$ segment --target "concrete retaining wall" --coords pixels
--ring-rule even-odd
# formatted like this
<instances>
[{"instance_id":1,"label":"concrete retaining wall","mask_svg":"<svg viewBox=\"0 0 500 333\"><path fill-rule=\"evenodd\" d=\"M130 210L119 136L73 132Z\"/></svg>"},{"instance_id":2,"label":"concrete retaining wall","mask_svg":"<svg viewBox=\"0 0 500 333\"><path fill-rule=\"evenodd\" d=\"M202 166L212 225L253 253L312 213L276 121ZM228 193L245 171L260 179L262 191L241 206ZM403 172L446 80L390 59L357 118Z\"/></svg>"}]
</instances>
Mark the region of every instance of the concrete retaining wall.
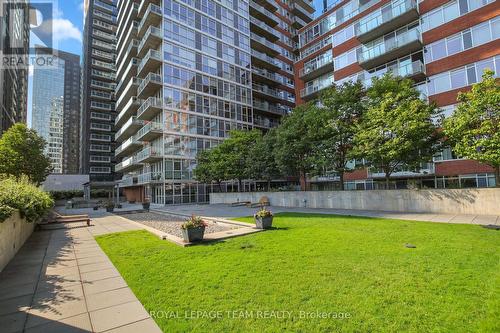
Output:
<instances>
[{"instance_id":1,"label":"concrete retaining wall","mask_svg":"<svg viewBox=\"0 0 500 333\"><path fill-rule=\"evenodd\" d=\"M33 232L35 225L34 223L26 223L24 219L21 219L19 213L15 212L12 216L0 224L0 273L4 268L15 255Z\"/></svg>"},{"instance_id":2,"label":"concrete retaining wall","mask_svg":"<svg viewBox=\"0 0 500 333\"><path fill-rule=\"evenodd\" d=\"M402 212L434 213L500 215L500 189L496 188L488 189L409 190L340 191L276 192L219 193L210 193L210 204L227 204L239 201L245 201L258 202L262 196L267 196L272 206L343 209L389 211Z\"/></svg>"}]
</instances>

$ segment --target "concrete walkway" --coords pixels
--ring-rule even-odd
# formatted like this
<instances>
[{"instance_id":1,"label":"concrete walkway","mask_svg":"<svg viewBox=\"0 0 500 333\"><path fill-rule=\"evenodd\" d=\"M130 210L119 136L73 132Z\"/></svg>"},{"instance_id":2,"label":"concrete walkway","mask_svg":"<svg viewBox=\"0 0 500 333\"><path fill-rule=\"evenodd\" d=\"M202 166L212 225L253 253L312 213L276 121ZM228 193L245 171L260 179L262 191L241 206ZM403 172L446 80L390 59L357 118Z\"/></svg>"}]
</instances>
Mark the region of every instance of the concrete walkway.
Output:
<instances>
[{"instance_id":1,"label":"concrete walkway","mask_svg":"<svg viewBox=\"0 0 500 333\"><path fill-rule=\"evenodd\" d=\"M500 216L496 215L466 215L422 213L380 212L382 211L354 210L322 209L303 208L269 207L274 213L287 212L301 212L306 213L329 214L376 217L394 219L448 223L472 224L485 225L491 224L494 225L500 225ZM194 214L208 217L223 218L228 218L246 216L252 216L259 208L248 208L244 206L234 207L222 204L215 204L213 205L194 205L152 206L152 208L172 213L188 215Z\"/></svg>"},{"instance_id":2,"label":"concrete walkway","mask_svg":"<svg viewBox=\"0 0 500 333\"><path fill-rule=\"evenodd\" d=\"M22 332L45 332L49 333L62 332L136 332L145 333L161 331L132 292L120 274L94 240L95 235L131 230L142 229L120 217L101 214L93 218L91 227L81 227L75 224L70 228L35 232L0 275L0 329L1 333Z\"/></svg>"}]
</instances>

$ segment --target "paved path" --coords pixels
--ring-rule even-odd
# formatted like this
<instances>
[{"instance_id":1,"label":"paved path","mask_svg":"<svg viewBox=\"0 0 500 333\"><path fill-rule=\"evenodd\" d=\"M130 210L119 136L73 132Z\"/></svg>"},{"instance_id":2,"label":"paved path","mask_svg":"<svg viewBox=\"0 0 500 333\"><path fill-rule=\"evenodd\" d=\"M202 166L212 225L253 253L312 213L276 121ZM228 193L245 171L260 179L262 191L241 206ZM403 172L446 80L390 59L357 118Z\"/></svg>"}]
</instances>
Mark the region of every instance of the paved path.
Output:
<instances>
[{"instance_id":1,"label":"paved path","mask_svg":"<svg viewBox=\"0 0 500 333\"><path fill-rule=\"evenodd\" d=\"M74 224L70 229L46 230L34 233L0 275L0 333L20 332L43 332L48 333L65 332L133 332L148 333L161 331L137 299L117 270L95 241L93 235L140 229L142 228L119 217L101 214L93 219L91 227L80 227Z\"/></svg>"},{"instance_id":2,"label":"paved path","mask_svg":"<svg viewBox=\"0 0 500 333\"><path fill-rule=\"evenodd\" d=\"M303 208L270 207L269 209L276 213L283 212L297 212L361 216L421 221L448 223L475 224L486 225L491 224L496 225L500 225L500 216L496 215L468 215L420 213L384 212L378 211L356 210L323 209ZM195 214L209 217L226 218L246 216L251 216L259 209L255 208L248 208L244 206L234 207L222 204L216 204L214 205L185 205L163 206L152 206L152 208L162 210L168 212L188 215Z\"/></svg>"}]
</instances>

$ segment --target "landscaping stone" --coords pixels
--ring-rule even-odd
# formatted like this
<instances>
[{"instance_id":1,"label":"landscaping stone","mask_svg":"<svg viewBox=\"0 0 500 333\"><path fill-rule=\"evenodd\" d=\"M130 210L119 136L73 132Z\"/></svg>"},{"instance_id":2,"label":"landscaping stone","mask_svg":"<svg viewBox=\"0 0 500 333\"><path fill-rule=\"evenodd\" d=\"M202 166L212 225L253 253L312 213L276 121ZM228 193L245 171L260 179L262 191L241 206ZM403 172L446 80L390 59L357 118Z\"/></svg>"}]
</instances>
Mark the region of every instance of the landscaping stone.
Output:
<instances>
[{"instance_id":1,"label":"landscaping stone","mask_svg":"<svg viewBox=\"0 0 500 333\"><path fill-rule=\"evenodd\" d=\"M139 214L128 214L126 218L161 231L175 236L180 238L184 238L183 237L181 226L185 221L187 219L182 217L151 213L143 213ZM224 231L240 228L240 226L236 225L223 224L207 221L208 225L205 230L205 234L209 234Z\"/></svg>"}]
</instances>

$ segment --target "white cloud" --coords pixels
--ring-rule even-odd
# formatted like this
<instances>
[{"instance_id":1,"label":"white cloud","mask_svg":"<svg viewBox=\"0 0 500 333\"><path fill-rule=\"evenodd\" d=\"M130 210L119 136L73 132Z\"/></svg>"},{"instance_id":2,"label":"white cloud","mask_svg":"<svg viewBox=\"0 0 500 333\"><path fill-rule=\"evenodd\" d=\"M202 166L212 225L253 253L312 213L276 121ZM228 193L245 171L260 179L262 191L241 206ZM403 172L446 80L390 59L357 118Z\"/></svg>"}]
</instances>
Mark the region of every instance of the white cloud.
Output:
<instances>
[{"instance_id":1,"label":"white cloud","mask_svg":"<svg viewBox=\"0 0 500 333\"><path fill-rule=\"evenodd\" d=\"M53 36L54 42L58 42L73 39L82 42L82 33L70 20L58 18L53 20L52 24L53 32Z\"/></svg>"}]
</instances>

